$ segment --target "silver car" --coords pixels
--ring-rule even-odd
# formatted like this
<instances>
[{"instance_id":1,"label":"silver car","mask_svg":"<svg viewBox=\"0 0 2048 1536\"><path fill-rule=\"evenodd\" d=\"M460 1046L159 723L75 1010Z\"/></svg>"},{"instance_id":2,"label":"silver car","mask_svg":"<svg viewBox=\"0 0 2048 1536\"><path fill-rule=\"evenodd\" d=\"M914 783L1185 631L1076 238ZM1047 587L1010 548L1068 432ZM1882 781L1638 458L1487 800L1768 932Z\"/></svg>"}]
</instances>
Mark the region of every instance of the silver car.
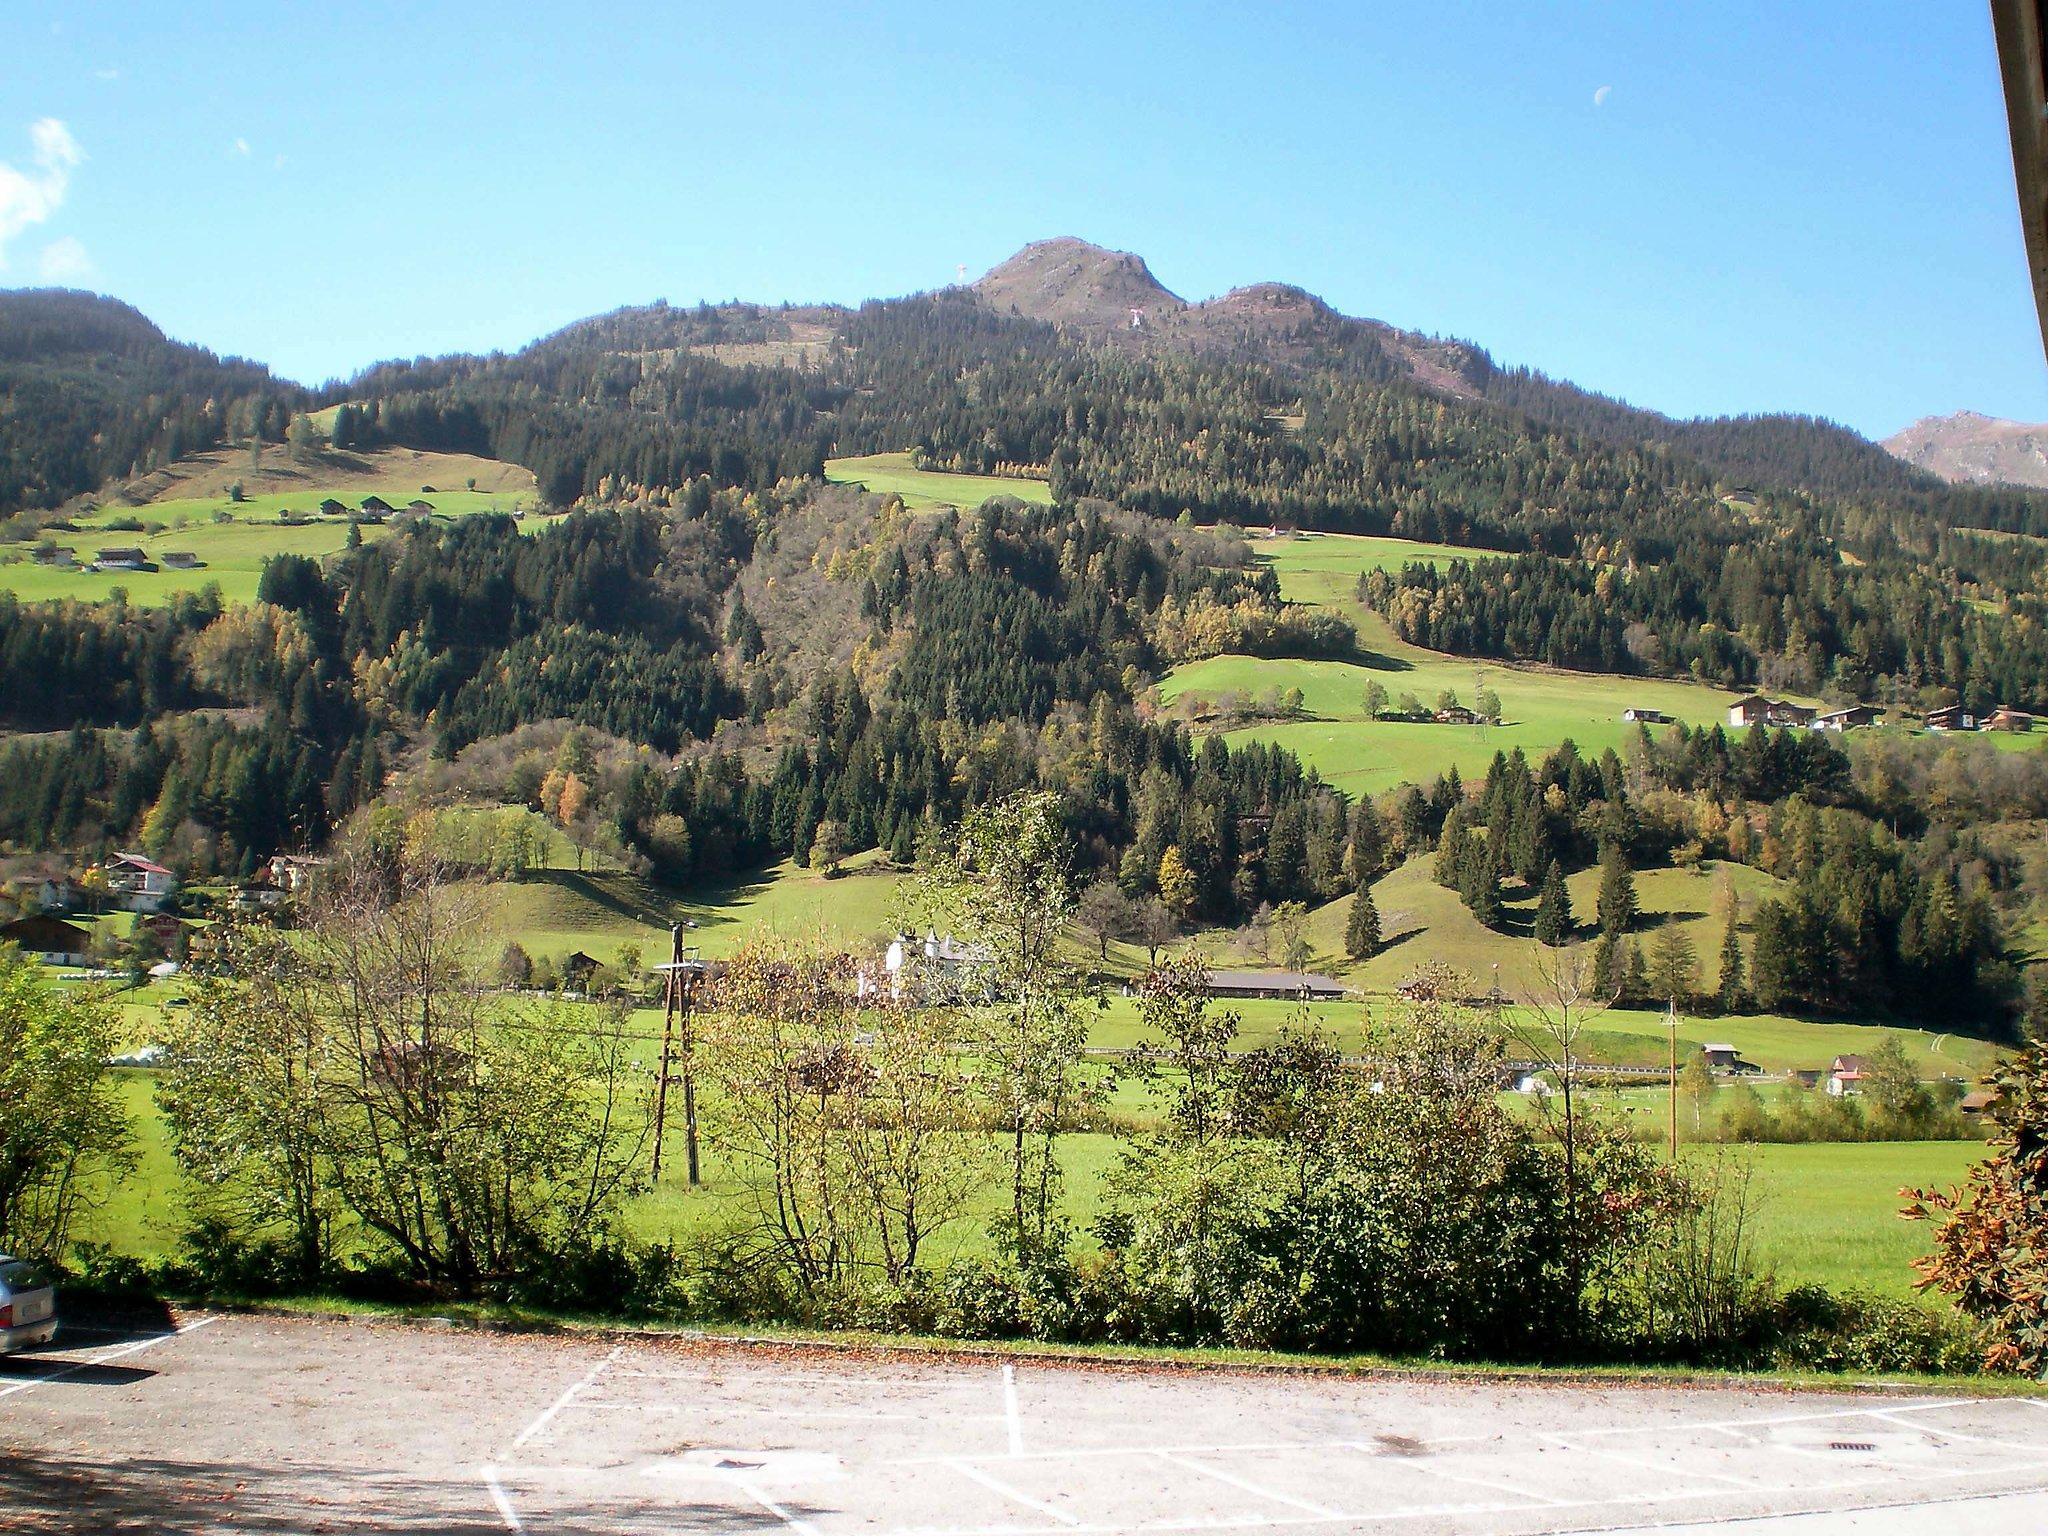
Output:
<instances>
[{"instance_id":1,"label":"silver car","mask_svg":"<svg viewBox=\"0 0 2048 1536\"><path fill-rule=\"evenodd\" d=\"M54 1288L29 1262L0 1254L0 1355L47 1343L53 1339L58 1329Z\"/></svg>"}]
</instances>

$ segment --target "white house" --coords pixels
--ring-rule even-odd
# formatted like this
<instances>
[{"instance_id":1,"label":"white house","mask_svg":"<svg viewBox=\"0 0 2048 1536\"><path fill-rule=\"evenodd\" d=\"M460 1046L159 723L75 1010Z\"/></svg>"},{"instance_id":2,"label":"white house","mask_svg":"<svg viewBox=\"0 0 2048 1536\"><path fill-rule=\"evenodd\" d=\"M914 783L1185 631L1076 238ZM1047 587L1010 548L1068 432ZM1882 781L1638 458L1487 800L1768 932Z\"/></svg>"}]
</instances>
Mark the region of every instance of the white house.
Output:
<instances>
[{"instance_id":1,"label":"white house","mask_svg":"<svg viewBox=\"0 0 2048 1536\"><path fill-rule=\"evenodd\" d=\"M268 860L271 879L284 894L300 895L306 892L329 863L326 858L312 855L280 853Z\"/></svg>"},{"instance_id":2,"label":"white house","mask_svg":"<svg viewBox=\"0 0 2048 1536\"><path fill-rule=\"evenodd\" d=\"M139 912L157 912L178 889L178 878L164 866L137 853L119 853L105 861L102 867L114 904L121 909Z\"/></svg>"},{"instance_id":3,"label":"white house","mask_svg":"<svg viewBox=\"0 0 2048 1536\"><path fill-rule=\"evenodd\" d=\"M910 933L899 933L888 945L882 962L887 986L892 999L936 1003L958 1002L984 991L992 959L985 947L957 942L950 934L942 937L930 930L921 942Z\"/></svg>"}]
</instances>

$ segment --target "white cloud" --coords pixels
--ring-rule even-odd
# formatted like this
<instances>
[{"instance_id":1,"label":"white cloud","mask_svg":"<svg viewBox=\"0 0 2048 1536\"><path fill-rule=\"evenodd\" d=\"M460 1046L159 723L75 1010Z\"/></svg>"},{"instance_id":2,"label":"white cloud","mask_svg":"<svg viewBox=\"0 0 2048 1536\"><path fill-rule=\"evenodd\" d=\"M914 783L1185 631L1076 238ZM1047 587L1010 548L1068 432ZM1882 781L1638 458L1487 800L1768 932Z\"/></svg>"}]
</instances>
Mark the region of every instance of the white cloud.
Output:
<instances>
[{"instance_id":1,"label":"white cloud","mask_svg":"<svg viewBox=\"0 0 2048 1536\"><path fill-rule=\"evenodd\" d=\"M245 138L238 137L233 142L232 149L237 156L247 158L251 153L251 147Z\"/></svg>"},{"instance_id":2,"label":"white cloud","mask_svg":"<svg viewBox=\"0 0 2048 1536\"><path fill-rule=\"evenodd\" d=\"M64 200L72 170L86 158L64 123L54 118L43 118L30 125L31 156L27 169L0 160L0 266L4 266L8 242L29 228L47 222Z\"/></svg>"},{"instance_id":3,"label":"white cloud","mask_svg":"<svg viewBox=\"0 0 2048 1536\"><path fill-rule=\"evenodd\" d=\"M72 284L91 278L96 270L83 243L73 236L64 236L46 245L38 256L39 275L46 281L61 284Z\"/></svg>"},{"instance_id":4,"label":"white cloud","mask_svg":"<svg viewBox=\"0 0 2048 1536\"><path fill-rule=\"evenodd\" d=\"M1592 98L1593 105L1597 108L1605 105L1612 92L1612 86L1604 84L1594 90Z\"/></svg>"}]
</instances>

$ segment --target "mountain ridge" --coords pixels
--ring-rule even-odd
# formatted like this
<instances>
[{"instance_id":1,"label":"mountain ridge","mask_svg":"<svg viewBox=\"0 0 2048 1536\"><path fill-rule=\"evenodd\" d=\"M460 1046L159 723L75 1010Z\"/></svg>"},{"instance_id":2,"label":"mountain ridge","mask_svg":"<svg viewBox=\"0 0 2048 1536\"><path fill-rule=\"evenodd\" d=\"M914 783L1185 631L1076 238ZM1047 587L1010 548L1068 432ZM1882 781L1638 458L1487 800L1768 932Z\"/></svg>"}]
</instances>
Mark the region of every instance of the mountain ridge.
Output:
<instances>
[{"instance_id":1,"label":"mountain ridge","mask_svg":"<svg viewBox=\"0 0 2048 1536\"><path fill-rule=\"evenodd\" d=\"M2032 424L1991 416L1969 409L1943 415L1927 416L1883 440L1880 445L1902 461L1932 473L1951 484L2048 488L2048 424Z\"/></svg>"}]
</instances>

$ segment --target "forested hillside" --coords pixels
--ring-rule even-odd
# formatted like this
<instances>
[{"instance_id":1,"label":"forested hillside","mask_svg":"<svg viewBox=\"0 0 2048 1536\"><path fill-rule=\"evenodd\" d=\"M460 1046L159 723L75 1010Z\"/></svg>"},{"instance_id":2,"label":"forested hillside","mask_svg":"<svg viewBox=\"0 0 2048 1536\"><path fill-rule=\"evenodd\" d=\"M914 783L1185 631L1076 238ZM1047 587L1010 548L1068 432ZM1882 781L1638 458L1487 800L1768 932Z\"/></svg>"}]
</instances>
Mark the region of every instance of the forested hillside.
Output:
<instances>
[{"instance_id":1,"label":"forested hillside","mask_svg":"<svg viewBox=\"0 0 2048 1536\"><path fill-rule=\"evenodd\" d=\"M1301 291L1266 283L1193 306L1160 289L1137 260L1062 241L1027 253L980 285L850 307L649 306L584 320L515 353L391 362L314 393L169 341L126 306L71 293L0 295L0 511L16 544L46 535L72 497L195 449L286 442L303 461L385 446L466 453L529 468L560 519L424 518L323 560L275 555L250 606L198 590L165 606L0 601L1 841L20 851L139 844L192 870L247 871L280 847L318 847L347 823L468 796L538 809L581 845L681 883L789 857L823 866L865 847L907 860L969 810L1023 788L1057 788L1088 863L1156 934L1342 897L1446 837L1480 836L1491 890L1543 883L1542 859L1507 863L1451 776L1414 788L1427 808L1363 851L1374 817L1274 745L1196 738L1152 690L1176 664L1210 656L1353 658L1359 640L1338 610L1290 604L1228 525L1272 525L1432 540L1472 554L1360 571L1353 616L1433 651L1918 708L1949 700L2048 707L2048 623L2042 560L2048 496L1942 484L1836 426L1792 416L1678 423L1491 360L1481 349L1344 317ZM1974 849L1908 859L1872 828L1897 817L1835 761L1814 855L1796 865L1817 926L1777 995L1820 1009L1953 992L1985 1019L2018 1003L1990 906L2016 888L1973 873ZM1648 835L1633 818L1651 767L1612 759L1545 811L1560 867L1687 846L1672 815ZM1053 504L931 511L823 483L826 457L907 451L921 469L1043 479ZM1739 788L1723 776L1664 788L1715 797L1721 815L1805 829L1815 787L1797 779ZM1866 977L1828 986L1828 954L1855 954L1859 934L1887 959ZM547 759L505 746L540 721L558 725Z\"/></svg>"},{"instance_id":2,"label":"forested hillside","mask_svg":"<svg viewBox=\"0 0 2048 1536\"><path fill-rule=\"evenodd\" d=\"M0 521L22 508L52 507L116 478L145 472L195 451L254 434L282 443L292 415L307 404L307 391L274 379L265 367L168 340L157 327L128 305L82 293L53 290L0 293Z\"/></svg>"}]
</instances>

